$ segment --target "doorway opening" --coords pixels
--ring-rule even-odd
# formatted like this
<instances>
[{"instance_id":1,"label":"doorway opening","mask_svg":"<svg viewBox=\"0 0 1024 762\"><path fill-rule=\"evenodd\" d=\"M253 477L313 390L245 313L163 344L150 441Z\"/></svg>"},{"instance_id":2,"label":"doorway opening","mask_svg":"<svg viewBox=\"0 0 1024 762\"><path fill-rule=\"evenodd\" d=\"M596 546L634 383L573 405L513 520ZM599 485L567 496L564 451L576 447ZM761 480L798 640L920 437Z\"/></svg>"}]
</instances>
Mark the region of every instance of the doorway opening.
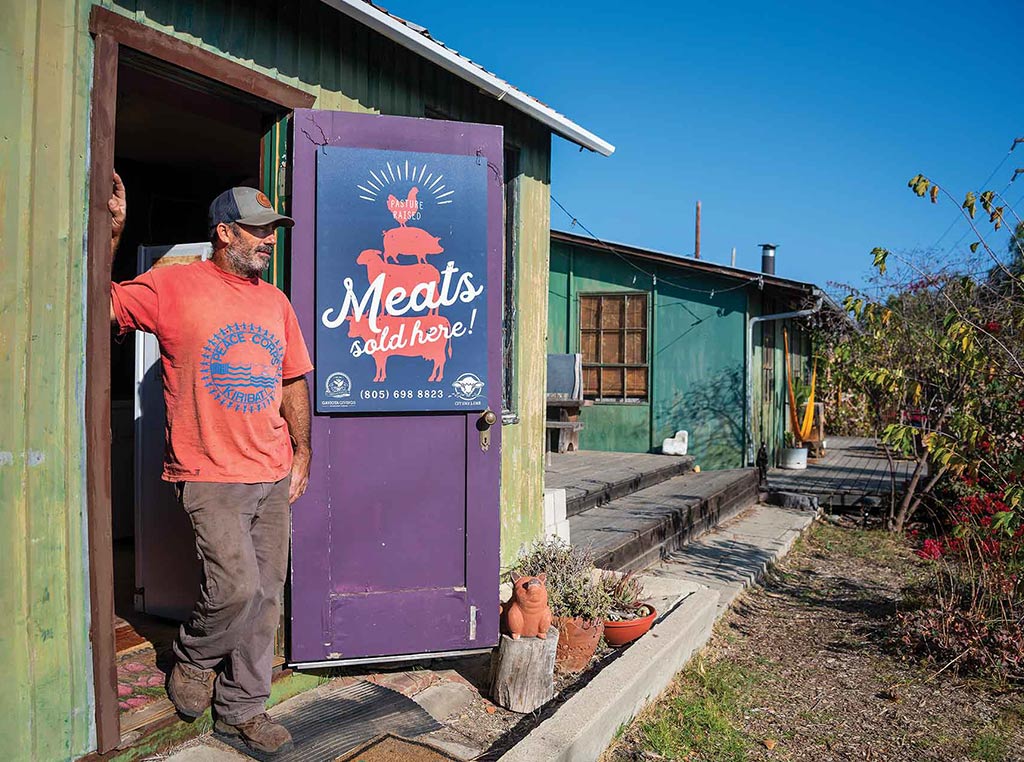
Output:
<instances>
[{"instance_id":1,"label":"doorway opening","mask_svg":"<svg viewBox=\"0 0 1024 762\"><path fill-rule=\"evenodd\" d=\"M207 210L213 197L233 185L264 186L264 137L288 111L277 105L136 51L122 47L118 60L114 166L126 185L128 219L111 269L114 282L129 280L154 265L187 264L208 246ZM141 334L112 339L110 358L111 402L110 458L117 695L121 734L174 714L164 692L165 676L172 663L171 646L181 620L186 618L199 591L199 566L188 518L178 509L171 485L160 480L164 434L163 400L158 363L154 362L155 339ZM165 247L176 246L163 260Z\"/></svg>"}]
</instances>

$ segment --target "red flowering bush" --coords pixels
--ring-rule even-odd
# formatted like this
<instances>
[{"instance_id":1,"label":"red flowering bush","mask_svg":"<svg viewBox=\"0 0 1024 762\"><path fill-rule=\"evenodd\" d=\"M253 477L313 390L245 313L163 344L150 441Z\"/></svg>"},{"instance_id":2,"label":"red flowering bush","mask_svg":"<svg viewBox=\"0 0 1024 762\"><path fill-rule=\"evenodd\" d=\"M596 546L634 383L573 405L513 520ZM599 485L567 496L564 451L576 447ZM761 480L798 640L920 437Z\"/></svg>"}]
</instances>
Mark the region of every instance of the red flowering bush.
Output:
<instances>
[{"instance_id":1,"label":"red flowering bush","mask_svg":"<svg viewBox=\"0 0 1024 762\"><path fill-rule=\"evenodd\" d=\"M949 512L952 525L942 537L925 539L917 551L919 557L935 562L933 573L921 593L924 604L916 610L902 613L899 618L902 642L913 653L943 665L953 661L956 669L991 673L1006 678L1020 678L1024 673L1024 525L1003 499L1003 493L983 491L976 479L968 477L961 481L965 492Z\"/></svg>"},{"instance_id":2,"label":"red flowering bush","mask_svg":"<svg viewBox=\"0 0 1024 762\"><path fill-rule=\"evenodd\" d=\"M930 538L925 540L920 549L916 553L922 558L930 560L938 560L942 556L946 549L943 541Z\"/></svg>"}]
</instances>

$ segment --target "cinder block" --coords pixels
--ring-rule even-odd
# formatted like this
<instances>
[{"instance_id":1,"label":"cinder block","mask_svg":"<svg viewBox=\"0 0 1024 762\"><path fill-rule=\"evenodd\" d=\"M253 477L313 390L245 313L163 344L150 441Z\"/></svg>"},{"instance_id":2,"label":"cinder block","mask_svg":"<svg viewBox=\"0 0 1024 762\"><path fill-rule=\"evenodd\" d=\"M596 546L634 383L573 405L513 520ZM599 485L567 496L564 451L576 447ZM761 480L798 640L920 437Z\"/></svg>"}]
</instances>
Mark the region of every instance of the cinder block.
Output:
<instances>
[{"instance_id":1,"label":"cinder block","mask_svg":"<svg viewBox=\"0 0 1024 762\"><path fill-rule=\"evenodd\" d=\"M544 514L544 523L545 527L554 525L558 519L556 517L556 493L560 490L550 489L545 489L543 494Z\"/></svg>"},{"instance_id":2,"label":"cinder block","mask_svg":"<svg viewBox=\"0 0 1024 762\"><path fill-rule=\"evenodd\" d=\"M568 520L563 520L556 523L550 533L555 535L567 543L570 543L570 525Z\"/></svg>"},{"instance_id":3,"label":"cinder block","mask_svg":"<svg viewBox=\"0 0 1024 762\"><path fill-rule=\"evenodd\" d=\"M564 489L554 489L550 491L554 493L554 516L551 523L557 523L567 521L567 507L566 490Z\"/></svg>"}]
</instances>

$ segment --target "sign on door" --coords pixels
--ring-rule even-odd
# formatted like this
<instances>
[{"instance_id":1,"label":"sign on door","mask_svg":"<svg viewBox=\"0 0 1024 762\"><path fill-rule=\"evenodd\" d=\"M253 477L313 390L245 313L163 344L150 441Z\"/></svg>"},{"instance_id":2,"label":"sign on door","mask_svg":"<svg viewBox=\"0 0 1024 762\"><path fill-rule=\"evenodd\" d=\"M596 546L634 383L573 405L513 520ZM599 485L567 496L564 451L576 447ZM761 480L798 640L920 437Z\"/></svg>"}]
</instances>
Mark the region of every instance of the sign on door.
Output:
<instances>
[{"instance_id":1,"label":"sign on door","mask_svg":"<svg viewBox=\"0 0 1024 762\"><path fill-rule=\"evenodd\" d=\"M487 159L480 156L325 146L317 154L316 193L316 368L317 412L443 411L484 409L487 405Z\"/></svg>"}]
</instances>

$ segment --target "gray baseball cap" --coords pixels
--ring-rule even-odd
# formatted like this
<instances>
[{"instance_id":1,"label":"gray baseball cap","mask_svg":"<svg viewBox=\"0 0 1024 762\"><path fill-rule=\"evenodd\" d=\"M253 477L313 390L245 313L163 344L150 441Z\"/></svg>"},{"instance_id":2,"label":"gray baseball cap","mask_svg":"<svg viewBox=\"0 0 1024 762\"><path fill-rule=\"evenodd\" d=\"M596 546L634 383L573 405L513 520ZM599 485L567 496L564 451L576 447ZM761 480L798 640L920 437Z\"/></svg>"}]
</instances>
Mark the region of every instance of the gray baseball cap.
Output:
<instances>
[{"instance_id":1,"label":"gray baseball cap","mask_svg":"<svg viewBox=\"0 0 1024 762\"><path fill-rule=\"evenodd\" d=\"M260 226L270 224L277 226L291 227L295 224L292 218L278 213L270 200L263 192L251 187L234 187L222 193L214 199L209 208L209 231L211 238L218 224L236 222L247 225Z\"/></svg>"}]
</instances>

